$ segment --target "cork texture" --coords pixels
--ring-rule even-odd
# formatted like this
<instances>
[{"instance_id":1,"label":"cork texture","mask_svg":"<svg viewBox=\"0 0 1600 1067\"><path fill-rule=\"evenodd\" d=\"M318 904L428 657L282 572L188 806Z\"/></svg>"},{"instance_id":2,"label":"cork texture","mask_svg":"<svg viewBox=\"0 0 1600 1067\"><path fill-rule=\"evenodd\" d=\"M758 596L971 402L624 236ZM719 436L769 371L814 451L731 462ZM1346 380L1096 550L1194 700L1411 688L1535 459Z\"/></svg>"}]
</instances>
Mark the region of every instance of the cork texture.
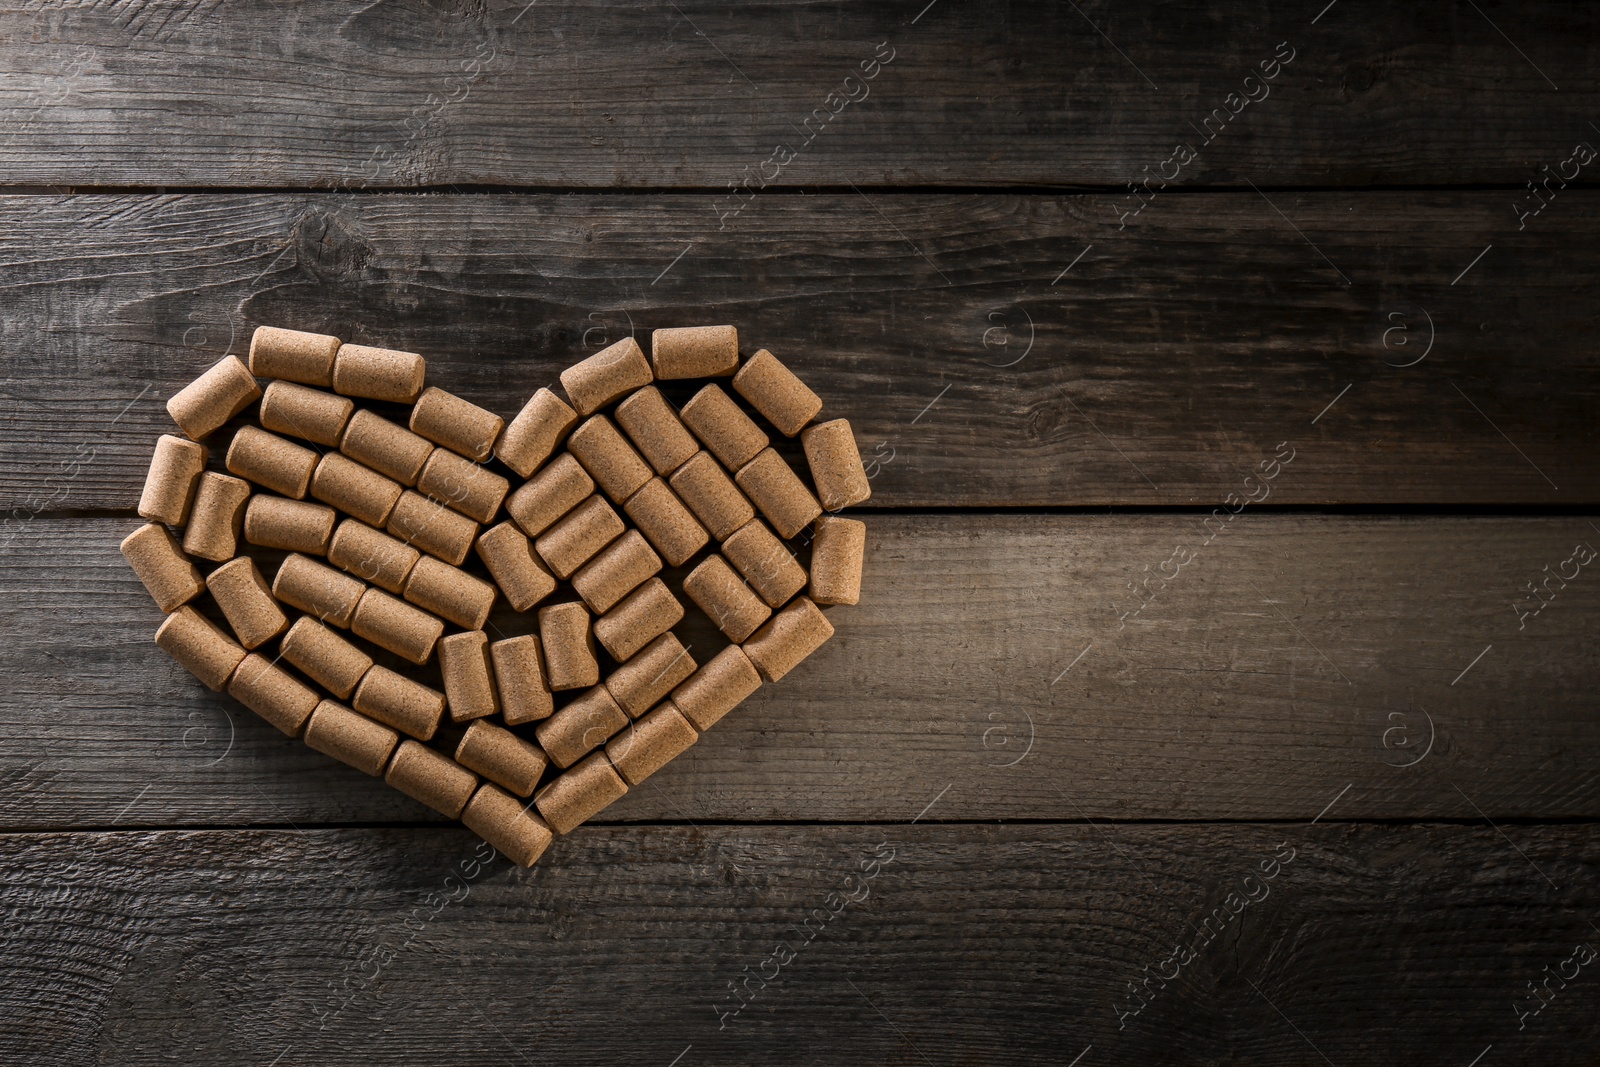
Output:
<instances>
[{"instance_id":1,"label":"cork texture","mask_svg":"<svg viewBox=\"0 0 1600 1067\"><path fill-rule=\"evenodd\" d=\"M593 480L579 462L569 454L564 453L547 465L539 474L510 494L506 501L506 510L529 537L536 537L594 493L596 487Z\"/></svg>"},{"instance_id":2,"label":"cork texture","mask_svg":"<svg viewBox=\"0 0 1600 1067\"><path fill-rule=\"evenodd\" d=\"M761 349L748 359L734 376L731 384L736 391L786 437L794 437L821 412L823 404L821 399L768 350Z\"/></svg>"},{"instance_id":3,"label":"cork texture","mask_svg":"<svg viewBox=\"0 0 1600 1067\"><path fill-rule=\"evenodd\" d=\"M227 451L225 464L229 472L286 497L301 499L306 495L313 472L318 462L318 454L310 449L252 426L244 426L239 429Z\"/></svg>"},{"instance_id":4,"label":"cork texture","mask_svg":"<svg viewBox=\"0 0 1600 1067\"><path fill-rule=\"evenodd\" d=\"M697 731L671 702L667 701L639 719L628 733L614 738L606 744L605 754L617 772L630 787L635 787L698 741Z\"/></svg>"},{"instance_id":5,"label":"cork texture","mask_svg":"<svg viewBox=\"0 0 1600 1067\"><path fill-rule=\"evenodd\" d=\"M653 376L649 363L635 340L629 336L615 343L561 372L560 381L578 415L586 416L617 399L652 382Z\"/></svg>"},{"instance_id":6,"label":"cork texture","mask_svg":"<svg viewBox=\"0 0 1600 1067\"><path fill-rule=\"evenodd\" d=\"M331 700L324 699L318 704L306 726L303 738L309 747L374 777L381 775L400 738L395 731Z\"/></svg>"},{"instance_id":7,"label":"cork texture","mask_svg":"<svg viewBox=\"0 0 1600 1067\"><path fill-rule=\"evenodd\" d=\"M547 680L539 637L530 634L491 642L489 648L496 689L501 702L503 720L509 727L547 718L554 710L553 696Z\"/></svg>"},{"instance_id":8,"label":"cork texture","mask_svg":"<svg viewBox=\"0 0 1600 1067\"><path fill-rule=\"evenodd\" d=\"M318 504L259 493L251 496L246 505L242 529L245 540L251 545L313 555L326 555L338 516L333 508Z\"/></svg>"},{"instance_id":9,"label":"cork texture","mask_svg":"<svg viewBox=\"0 0 1600 1067\"><path fill-rule=\"evenodd\" d=\"M535 795L535 806L556 833L565 835L592 818L609 805L626 794L628 787L603 753L594 753L540 789Z\"/></svg>"},{"instance_id":10,"label":"cork texture","mask_svg":"<svg viewBox=\"0 0 1600 1067\"><path fill-rule=\"evenodd\" d=\"M429 387L420 394L412 410L408 427L414 432L472 461L481 462L489 458L504 426L504 419L490 411L436 387Z\"/></svg>"},{"instance_id":11,"label":"cork texture","mask_svg":"<svg viewBox=\"0 0 1600 1067\"><path fill-rule=\"evenodd\" d=\"M411 405L417 400L424 383L426 367L424 358L416 353L343 343L336 353L332 379L333 390L344 395Z\"/></svg>"},{"instance_id":12,"label":"cork texture","mask_svg":"<svg viewBox=\"0 0 1600 1067\"><path fill-rule=\"evenodd\" d=\"M172 435L158 437L138 506L138 514L148 520L179 527L185 523L208 457L208 451L204 445Z\"/></svg>"},{"instance_id":13,"label":"cork texture","mask_svg":"<svg viewBox=\"0 0 1600 1067\"><path fill-rule=\"evenodd\" d=\"M120 550L161 611L169 614L205 591L204 579L191 560L183 553L177 541L166 527L157 523L148 523L133 531L121 542Z\"/></svg>"},{"instance_id":14,"label":"cork texture","mask_svg":"<svg viewBox=\"0 0 1600 1067\"><path fill-rule=\"evenodd\" d=\"M249 371L255 376L327 388L332 386L335 357L340 347L340 340L334 336L269 326L258 326L252 335L249 351Z\"/></svg>"},{"instance_id":15,"label":"cork texture","mask_svg":"<svg viewBox=\"0 0 1600 1067\"><path fill-rule=\"evenodd\" d=\"M699 450L698 442L683 424L672 407L655 386L648 386L635 392L618 404L614 413L614 419L657 474L665 475L678 468Z\"/></svg>"},{"instance_id":16,"label":"cork texture","mask_svg":"<svg viewBox=\"0 0 1600 1067\"><path fill-rule=\"evenodd\" d=\"M728 469L736 470L745 465L770 443L768 437L718 385L710 384L700 390L681 410L682 420L711 453Z\"/></svg>"},{"instance_id":17,"label":"cork texture","mask_svg":"<svg viewBox=\"0 0 1600 1067\"><path fill-rule=\"evenodd\" d=\"M566 769L629 725L630 720L605 687L597 685L585 691L554 714L536 724L535 733L539 745L557 767Z\"/></svg>"},{"instance_id":18,"label":"cork texture","mask_svg":"<svg viewBox=\"0 0 1600 1067\"><path fill-rule=\"evenodd\" d=\"M704 732L759 689L762 682L759 672L739 646L732 644L721 651L672 692L671 697L674 704L698 731Z\"/></svg>"},{"instance_id":19,"label":"cork texture","mask_svg":"<svg viewBox=\"0 0 1600 1067\"><path fill-rule=\"evenodd\" d=\"M333 448L338 447L355 408L353 401L346 397L286 381L273 381L264 390L260 410L260 424L267 430Z\"/></svg>"},{"instance_id":20,"label":"cork texture","mask_svg":"<svg viewBox=\"0 0 1600 1067\"><path fill-rule=\"evenodd\" d=\"M730 325L705 326L655 329L651 335L651 354L652 368L656 379L681 379L731 375L738 365L738 340L736 327Z\"/></svg>"},{"instance_id":21,"label":"cork texture","mask_svg":"<svg viewBox=\"0 0 1600 1067\"><path fill-rule=\"evenodd\" d=\"M208 369L195 380L167 400L167 411L186 436L198 442L220 428L261 396L261 389L245 364L234 355L228 355Z\"/></svg>"},{"instance_id":22,"label":"cork texture","mask_svg":"<svg viewBox=\"0 0 1600 1067\"><path fill-rule=\"evenodd\" d=\"M297 668L341 700L349 700L368 670L373 667L373 658L311 616L301 616L289 629L280 640L280 651L283 659Z\"/></svg>"},{"instance_id":23,"label":"cork texture","mask_svg":"<svg viewBox=\"0 0 1600 1067\"><path fill-rule=\"evenodd\" d=\"M529 478L563 443L580 416L548 388L539 388L505 429L495 447L496 456L523 479Z\"/></svg>"}]
</instances>

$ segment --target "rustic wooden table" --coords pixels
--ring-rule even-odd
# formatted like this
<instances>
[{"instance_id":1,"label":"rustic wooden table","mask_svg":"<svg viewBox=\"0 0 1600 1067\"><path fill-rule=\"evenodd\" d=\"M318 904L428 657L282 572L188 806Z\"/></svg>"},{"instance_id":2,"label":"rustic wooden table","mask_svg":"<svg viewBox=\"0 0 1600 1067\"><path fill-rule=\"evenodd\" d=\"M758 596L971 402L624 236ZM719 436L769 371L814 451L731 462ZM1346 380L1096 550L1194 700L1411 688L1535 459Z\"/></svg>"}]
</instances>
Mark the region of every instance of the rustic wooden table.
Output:
<instances>
[{"instance_id":1,"label":"rustic wooden table","mask_svg":"<svg viewBox=\"0 0 1600 1067\"><path fill-rule=\"evenodd\" d=\"M1597 519L1600 11L1577 4L1129 4L657 5L133 1L117 5L17 5L0 18L0 359L0 611L0 1062L245 1064L1166 1063L1507 1065L1591 1062L1600 1032L1600 816ZM796 366L857 432L873 478L866 594L822 652L712 730L683 758L521 871L382 783L334 764L198 685L151 643L158 612L118 555L168 395L267 322L425 352L433 379L505 415L570 362L636 329L726 321Z\"/></svg>"}]
</instances>

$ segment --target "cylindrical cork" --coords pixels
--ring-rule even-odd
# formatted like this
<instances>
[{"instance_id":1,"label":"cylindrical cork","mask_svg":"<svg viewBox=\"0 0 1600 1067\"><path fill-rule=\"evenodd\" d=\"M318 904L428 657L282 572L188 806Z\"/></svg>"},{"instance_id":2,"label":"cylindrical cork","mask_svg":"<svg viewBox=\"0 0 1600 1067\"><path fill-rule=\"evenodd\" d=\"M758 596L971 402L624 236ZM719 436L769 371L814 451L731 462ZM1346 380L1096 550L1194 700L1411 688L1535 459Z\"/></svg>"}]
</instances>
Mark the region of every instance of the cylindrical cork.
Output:
<instances>
[{"instance_id":1,"label":"cylindrical cork","mask_svg":"<svg viewBox=\"0 0 1600 1067\"><path fill-rule=\"evenodd\" d=\"M345 395L408 404L416 402L424 383L426 364L422 356L415 353L343 343L337 351L333 370L332 385L336 392Z\"/></svg>"},{"instance_id":2,"label":"cylindrical cork","mask_svg":"<svg viewBox=\"0 0 1600 1067\"><path fill-rule=\"evenodd\" d=\"M586 416L624 395L650 383L653 379L649 363L634 339L628 336L561 372L560 381L579 416Z\"/></svg>"},{"instance_id":3,"label":"cylindrical cork","mask_svg":"<svg viewBox=\"0 0 1600 1067\"><path fill-rule=\"evenodd\" d=\"M745 465L770 443L768 437L719 386L713 384L703 387L681 410L682 420L702 443L730 470L736 470Z\"/></svg>"},{"instance_id":4,"label":"cylindrical cork","mask_svg":"<svg viewBox=\"0 0 1600 1067\"><path fill-rule=\"evenodd\" d=\"M180 527L185 522L201 476L207 461L207 448L201 444L172 435L164 435L158 438L138 506L138 515L151 521Z\"/></svg>"},{"instance_id":5,"label":"cylindrical cork","mask_svg":"<svg viewBox=\"0 0 1600 1067\"><path fill-rule=\"evenodd\" d=\"M420 473L417 483L418 491L481 523L491 522L509 491L509 481L446 448L437 448L432 454Z\"/></svg>"},{"instance_id":6,"label":"cylindrical cork","mask_svg":"<svg viewBox=\"0 0 1600 1067\"><path fill-rule=\"evenodd\" d=\"M351 619L351 629L358 635L418 665L428 661L445 626L441 620L378 589L368 588L361 598Z\"/></svg>"},{"instance_id":7,"label":"cylindrical cork","mask_svg":"<svg viewBox=\"0 0 1600 1067\"><path fill-rule=\"evenodd\" d=\"M400 593L421 555L416 549L389 535L354 519L345 519L337 527L328 546L328 562L358 578L393 593Z\"/></svg>"},{"instance_id":8,"label":"cylindrical cork","mask_svg":"<svg viewBox=\"0 0 1600 1067\"><path fill-rule=\"evenodd\" d=\"M298 737L321 698L314 690L264 656L251 652L240 663L231 676L227 688L229 694L289 737Z\"/></svg>"},{"instance_id":9,"label":"cylindrical cork","mask_svg":"<svg viewBox=\"0 0 1600 1067\"><path fill-rule=\"evenodd\" d=\"M624 510L670 566L679 566L707 544L710 535L662 479L654 477L625 502Z\"/></svg>"},{"instance_id":10,"label":"cylindrical cork","mask_svg":"<svg viewBox=\"0 0 1600 1067\"><path fill-rule=\"evenodd\" d=\"M273 596L280 601L339 628L348 629L359 602L367 587L362 583L302 554L296 553L287 557L278 569L272 588Z\"/></svg>"},{"instance_id":11,"label":"cylindrical cork","mask_svg":"<svg viewBox=\"0 0 1600 1067\"><path fill-rule=\"evenodd\" d=\"M696 663L675 635L669 632L659 636L605 679L605 686L615 700L630 717L638 718L696 671Z\"/></svg>"},{"instance_id":12,"label":"cylindrical cork","mask_svg":"<svg viewBox=\"0 0 1600 1067\"><path fill-rule=\"evenodd\" d=\"M717 654L671 694L672 702L698 731L704 732L760 687L761 679L757 670L738 645L730 645Z\"/></svg>"},{"instance_id":13,"label":"cylindrical cork","mask_svg":"<svg viewBox=\"0 0 1600 1067\"><path fill-rule=\"evenodd\" d=\"M605 493L615 502L620 503L628 498L651 478L651 469L610 420L601 414L588 419L572 432L567 441L568 451L579 461Z\"/></svg>"},{"instance_id":14,"label":"cylindrical cork","mask_svg":"<svg viewBox=\"0 0 1600 1067\"><path fill-rule=\"evenodd\" d=\"M536 724L535 733L539 745L557 767L567 768L629 724L629 719L604 686L597 685L586 691L553 715Z\"/></svg>"},{"instance_id":15,"label":"cylindrical cork","mask_svg":"<svg viewBox=\"0 0 1600 1067\"><path fill-rule=\"evenodd\" d=\"M458 818L479 785L478 778L455 761L414 740L407 740L402 742L390 760L384 776L386 782L412 798L451 818Z\"/></svg>"},{"instance_id":16,"label":"cylindrical cork","mask_svg":"<svg viewBox=\"0 0 1600 1067\"><path fill-rule=\"evenodd\" d=\"M536 476L521 486L506 499L506 508L521 529L530 537L536 537L595 492L595 482L573 456L564 452Z\"/></svg>"},{"instance_id":17,"label":"cylindrical cork","mask_svg":"<svg viewBox=\"0 0 1600 1067\"><path fill-rule=\"evenodd\" d=\"M300 499L305 496L319 457L316 452L253 426L246 425L239 428L227 452L225 464L229 471L287 497Z\"/></svg>"},{"instance_id":18,"label":"cylindrical cork","mask_svg":"<svg viewBox=\"0 0 1600 1067\"><path fill-rule=\"evenodd\" d=\"M245 505L251 494L250 485L243 480L207 471L201 477L183 542L183 548L188 554L216 562L230 559L236 554Z\"/></svg>"},{"instance_id":19,"label":"cylindrical cork","mask_svg":"<svg viewBox=\"0 0 1600 1067\"><path fill-rule=\"evenodd\" d=\"M401 484L338 453L330 452L322 457L313 475L310 491L312 496L374 527L384 527L403 490Z\"/></svg>"},{"instance_id":20,"label":"cylindrical cork","mask_svg":"<svg viewBox=\"0 0 1600 1067\"><path fill-rule=\"evenodd\" d=\"M121 551L162 612L169 613L198 596L206 587L198 569L180 549L176 540L165 526L152 522L138 528L121 542Z\"/></svg>"},{"instance_id":21,"label":"cylindrical cork","mask_svg":"<svg viewBox=\"0 0 1600 1067\"><path fill-rule=\"evenodd\" d=\"M504 426L504 420L494 413L436 387L428 387L418 398L409 419L410 429L434 442L474 461L481 462L488 458Z\"/></svg>"},{"instance_id":22,"label":"cylindrical cork","mask_svg":"<svg viewBox=\"0 0 1600 1067\"><path fill-rule=\"evenodd\" d=\"M261 395L261 390L245 364L231 353L215 364L194 381L167 400L167 410L184 434L194 440L200 440L217 430Z\"/></svg>"},{"instance_id":23,"label":"cylindrical cork","mask_svg":"<svg viewBox=\"0 0 1600 1067\"><path fill-rule=\"evenodd\" d=\"M856 605L859 600L867 525L861 521L828 516L819 519L815 526L808 594L813 602L822 605Z\"/></svg>"},{"instance_id":24,"label":"cylindrical cork","mask_svg":"<svg viewBox=\"0 0 1600 1067\"><path fill-rule=\"evenodd\" d=\"M545 678L539 639L532 634L491 642L489 649L496 689L500 697L504 722L512 726L547 718L554 710L552 695Z\"/></svg>"},{"instance_id":25,"label":"cylindrical cork","mask_svg":"<svg viewBox=\"0 0 1600 1067\"><path fill-rule=\"evenodd\" d=\"M688 506L714 539L721 541L748 523L755 515L754 508L711 454L702 450L683 464L669 479L670 487Z\"/></svg>"},{"instance_id":26,"label":"cylindrical cork","mask_svg":"<svg viewBox=\"0 0 1600 1067\"><path fill-rule=\"evenodd\" d=\"M738 485L760 510L781 537L791 539L822 513L822 506L785 460L769 447L736 473L735 479Z\"/></svg>"},{"instance_id":27,"label":"cylindrical cork","mask_svg":"<svg viewBox=\"0 0 1600 1067\"><path fill-rule=\"evenodd\" d=\"M697 441L682 424L671 406L653 385L639 390L620 403L615 410L615 419L657 473L664 475L678 468L700 449Z\"/></svg>"},{"instance_id":28,"label":"cylindrical cork","mask_svg":"<svg viewBox=\"0 0 1600 1067\"><path fill-rule=\"evenodd\" d=\"M415 485L422 468L436 448L430 441L366 409L360 409L352 415L340 444L340 450L347 456L368 468L407 486Z\"/></svg>"},{"instance_id":29,"label":"cylindrical cork","mask_svg":"<svg viewBox=\"0 0 1600 1067\"><path fill-rule=\"evenodd\" d=\"M461 814L461 822L500 853L522 868L530 867L538 860L553 839L554 831L540 816L526 810L518 799L493 784L485 783L479 787Z\"/></svg>"},{"instance_id":30,"label":"cylindrical cork","mask_svg":"<svg viewBox=\"0 0 1600 1067\"><path fill-rule=\"evenodd\" d=\"M495 600L495 587L474 576L431 557L422 557L407 579L403 595L408 601L465 629L482 629Z\"/></svg>"},{"instance_id":31,"label":"cylindrical cork","mask_svg":"<svg viewBox=\"0 0 1600 1067\"><path fill-rule=\"evenodd\" d=\"M507 520L479 535L476 544L477 552L513 610L524 613L555 590L557 583L535 552L532 543L513 523Z\"/></svg>"},{"instance_id":32,"label":"cylindrical cork","mask_svg":"<svg viewBox=\"0 0 1600 1067\"><path fill-rule=\"evenodd\" d=\"M341 343L339 339L332 336L260 325L253 333L249 351L249 369L253 375L328 388L332 385L335 357Z\"/></svg>"},{"instance_id":33,"label":"cylindrical cork","mask_svg":"<svg viewBox=\"0 0 1600 1067\"><path fill-rule=\"evenodd\" d=\"M167 616L156 632L155 639L158 645L212 690L220 692L246 654L246 650L224 634L218 627L190 606L184 606Z\"/></svg>"},{"instance_id":34,"label":"cylindrical cork","mask_svg":"<svg viewBox=\"0 0 1600 1067\"><path fill-rule=\"evenodd\" d=\"M594 753L538 791L535 796L535 804L540 813L557 834L568 833L627 793L627 787L603 753Z\"/></svg>"},{"instance_id":35,"label":"cylindrical cork","mask_svg":"<svg viewBox=\"0 0 1600 1067\"><path fill-rule=\"evenodd\" d=\"M455 759L464 766L521 797L530 797L548 764L548 758L537 746L526 741L510 731L482 720L476 720L469 725L455 751Z\"/></svg>"},{"instance_id":36,"label":"cylindrical cork","mask_svg":"<svg viewBox=\"0 0 1600 1067\"><path fill-rule=\"evenodd\" d=\"M800 435L815 486L823 508L831 513L870 499L871 489L848 419L836 419L809 427Z\"/></svg>"},{"instance_id":37,"label":"cylindrical cork","mask_svg":"<svg viewBox=\"0 0 1600 1067\"><path fill-rule=\"evenodd\" d=\"M354 403L345 397L285 381L275 381L268 385L263 395L260 411L260 424L267 430L296 437L329 447L337 447L354 410Z\"/></svg>"},{"instance_id":38,"label":"cylindrical cork","mask_svg":"<svg viewBox=\"0 0 1600 1067\"><path fill-rule=\"evenodd\" d=\"M593 628L595 637L614 659L620 662L628 659L656 637L665 632L683 618L684 608L659 578L651 578L596 621Z\"/></svg>"},{"instance_id":39,"label":"cylindrical cork","mask_svg":"<svg viewBox=\"0 0 1600 1067\"><path fill-rule=\"evenodd\" d=\"M323 700L318 704L306 726L304 738L308 746L374 777L381 774L400 739L396 732L331 700Z\"/></svg>"},{"instance_id":40,"label":"cylindrical cork","mask_svg":"<svg viewBox=\"0 0 1600 1067\"><path fill-rule=\"evenodd\" d=\"M540 643L546 669L545 681L553 692L595 685L599 680L599 670L590 623L590 614L581 602L572 601L547 606L539 610Z\"/></svg>"},{"instance_id":41,"label":"cylindrical cork","mask_svg":"<svg viewBox=\"0 0 1600 1067\"><path fill-rule=\"evenodd\" d=\"M446 697L453 722L462 722L496 714L499 708L488 649L488 638L482 630L453 634L438 641L439 656Z\"/></svg>"},{"instance_id":42,"label":"cylindrical cork","mask_svg":"<svg viewBox=\"0 0 1600 1067\"><path fill-rule=\"evenodd\" d=\"M257 493L249 501L245 511L243 529L246 541L258 546L312 554L323 555L327 552L337 516L333 508L317 504Z\"/></svg>"},{"instance_id":43,"label":"cylindrical cork","mask_svg":"<svg viewBox=\"0 0 1600 1067\"><path fill-rule=\"evenodd\" d=\"M684 578L683 590L734 643L742 642L772 615L772 610L719 555L712 554Z\"/></svg>"},{"instance_id":44,"label":"cylindrical cork","mask_svg":"<svg viewBox=\"0 0 1600 1067\"><path fill-rule=\"evenodd\" d=\"M821 399L769 351L762 348L749 358L734 376L732 382L734 389L787 437L794 437L819 413L823 405Z\"/></svg>"},{"instance_id":45,"label":"cylindrical cork","mask_svg":"<svg viewBox=\"0 0 1600 1067\"><path fill-rule=\"evenodd\" d=\"M241 556L213 570L206 578L207 587L245 649L254 649L287 629L288 621L253 560L246 556Z\"/></svg>"},{"instance_id":46,"label":"cylindrical cork","mask_svg":"<svg viewBox=\"0 0 1600 1067\"><path fill-rule=\"evenodd\" d=\"M406 490L397 502L386 525L387 531L407 543L458 567L465 559L477 535L479 525L471 519L411 490Z\"/></svg>"},{"instance_id":47,"label":"cylindrical cork","mask_svg":"<svg viewBox=\"0 0 1600 1067\"><path fill-rule=\"evenodd\" d=\"M833 635L834 629L819 608L805 596L797 598L770 620L741 648L767 681L776 682L816 650Z\"/></svg>"},{"instance_id":48,"label":"cylindrical cork","mask_svg":"<svg viewBox=\"0 0 1600 1067\"><path fill-rule=\"evenodd\" d=\"M722 553L745 578L771 608L779 608L806 585L808 578L804 569L789 551L763 523L754 519L722 542Z\"/></svg>"},{"instance_id":49,"label":"cylindrical cork","mask_svg":"<svg viewBox=\"0 0 1600 1067\"><path fill-rule=\"evenodd\" d=\"M592 495L535 540L537 552L558 578L565 579L623 532L627 526L600 495Z\"/></svg>"},{"instance_id":50,"label":"cylindrical cork","mask_svg":"<svg viewBox=\"0 0 1600 1067\"><path fill-rule=\"evenodd\" d=\"M699 739L696 731L669 699L638 720L630 732L613 738L604 751L614 767L629 786L636 786L691 746Z\"/></svg>"},{"instance_id":51,"label":"cylindrical cork","mask_svg":"<svg viewBox=\"0 0 1600 1067\"><path fill-rule=\"evenodd\" d=\"M379 665L374 665L367 671L354 692L353 708L367 716L423 741L431 739L440 724L446 705L445 694Z\"/></svg>"},{"instance_id":52,"label":"cylindrical cork","mask_svg":"<svg viewBox=\"0 0 1600 1067\"><path fill-rule=\"evenodd\" d=\"M662 560L637 530L629 530L614 541L573 574L571 581L574 588L595 613L604 613L640 584L661 571Z\"/></svg>"},{"instance_id":53,"label":"cylindrical cork","mask_svg":"<svg viewBox=\"0 0 1600 1067\"><path fill-rule=\"evenodd\" d=\"M562 444L578 419L577 413L549 389L540 388L505 429L494 447L496 456L525 480Z\"/></svg>"},{"instance_id":54,"label":"cylindrical cork","mask_svg":"<svg viewBox=\"0 0 1600 1067\"><path fill-rule=\"evenodd\" d=\"M655 377L662 380L720 376L732 373L738 365L738 341L736 328L730 325L676 328L660 328L652 332L652 364Z\"/></svg>"},{"instance_id":55,"label":"cylindrical cork","mask_svg":"<svg viewBox=\"0 0 1600 1067\"><path fill-rule=\"evenodd\" d=\"M342 700L348 700L373 664L371 657L310 616L302 616L286 632L279 645L282 657Z\"/></svg>"}]
</instances>

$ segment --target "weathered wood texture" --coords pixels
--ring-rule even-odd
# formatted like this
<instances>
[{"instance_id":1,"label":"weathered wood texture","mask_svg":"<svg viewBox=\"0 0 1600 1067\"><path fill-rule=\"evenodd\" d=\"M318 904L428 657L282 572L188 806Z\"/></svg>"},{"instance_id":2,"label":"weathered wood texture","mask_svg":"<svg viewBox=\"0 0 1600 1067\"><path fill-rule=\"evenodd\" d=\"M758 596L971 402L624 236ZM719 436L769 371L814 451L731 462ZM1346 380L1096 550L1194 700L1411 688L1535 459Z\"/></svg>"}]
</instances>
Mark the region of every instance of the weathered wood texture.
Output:
<instances>
[{"instance_id":1,"label":"weathered wood texture","mask_svg":"<svg viewBox=\"0 0 1600 1067\"><path fill-rule=\"evenodd\" d=\"M1293 469L1274 484L1272 503L1600 503L1600 364L1574 336L1596 329L1594 289L1600 279L1600 194L1569 191L1518 234L1509 193L1425 193L1160 196L1120 232L1109 196L782 196L763 199L722 233L709 196L35 196L0 198L6 315L0 329L6 379L0 403L0 507L30 510L132 507L157 433L171 428L163 400L263 323L293 325L425 352L435 381L507 415L564 366L629 331L712 320L737 322L747 347L766 346L795 363L835 413L850 417L874 476L875 505L1221 504L1282 440L1299 450Z\"/></svg>"}]
</instances>

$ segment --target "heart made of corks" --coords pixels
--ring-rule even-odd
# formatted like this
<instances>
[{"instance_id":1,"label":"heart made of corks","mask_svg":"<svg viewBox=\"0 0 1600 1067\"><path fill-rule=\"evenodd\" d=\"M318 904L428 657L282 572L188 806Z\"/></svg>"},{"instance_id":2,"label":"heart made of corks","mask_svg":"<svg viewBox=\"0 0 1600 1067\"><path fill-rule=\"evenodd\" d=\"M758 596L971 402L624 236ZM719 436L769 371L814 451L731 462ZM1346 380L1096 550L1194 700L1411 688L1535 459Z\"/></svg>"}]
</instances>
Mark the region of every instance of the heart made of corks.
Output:
<instances>
[{"instance_id":1,"label":"heart made of corks","mask_svg":"<svg viewBox=\"0 0 1600 1067\"><path fill-rule=\"evenodd\" d=\"M226 692L282 731L462 822L519 865L532 865L556 835L576 828L677 756L764 682L777 682L835 632L819 606L858 602L866 526L835 513L870 497L869 483L847 420L817 421L823 401L766 349L741 360L734 326L655 329L649 358L631 336L562 371L559 393L541 387L511 421L425 382L425 359L417 353L344 343L332 336L264 326L253 333L248 364L230 354L167 401L181 434L158 438L138 510L147 523L126 537L121 550L166 616L155 642L211 689ZM686 601L705 614L727 645L696 657L680 638ZM235 427L216 472L206 443L227 425ZM509 605L513 637L488 620L497 600Z\"/></svg>"}]
</instances>

